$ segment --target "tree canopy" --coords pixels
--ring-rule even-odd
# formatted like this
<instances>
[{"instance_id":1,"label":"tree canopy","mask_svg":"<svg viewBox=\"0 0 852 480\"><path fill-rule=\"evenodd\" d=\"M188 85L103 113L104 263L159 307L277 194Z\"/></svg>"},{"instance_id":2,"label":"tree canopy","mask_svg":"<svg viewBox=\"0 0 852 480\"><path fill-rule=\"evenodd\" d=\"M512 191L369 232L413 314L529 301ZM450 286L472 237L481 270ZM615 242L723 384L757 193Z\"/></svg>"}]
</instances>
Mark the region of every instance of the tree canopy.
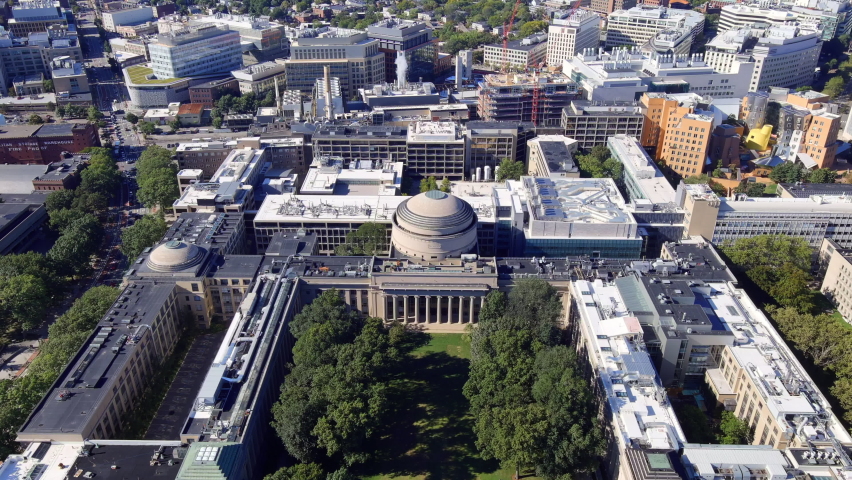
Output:
<instances>
[{"instance_id":1,"label":"tree canopy","mask_svg":"<svg viewBox=\"0 0 852 480\"><path fill-rule=\"evenodd\" d=\"M578 166L580 170L581 176L588 178L611 178L617 181L622 180L623 170L623 165L617 160L611 157L609 150L605 145L597 145L587 154L577 156Z\"/></svg>"},{"instance_id":2,"label":"tree canopy","mask_svg":"<svg viewBox=\"0 0 852 480\"><path fill-rule=\"evenodd\" d=\"M176 166L172 160L172 150L157 146L150 146L141 154L137 163L137 183L139 187L137 195L140 201L148 208L169 208L179 196L179 189L176 176L177 170Z\"/></svg>"},{"instance_id":3,"label":"tree canopy","mask_svg":"<svg viewBox=\"0 0 852 480\"><path fill-rule=\"evenodd\" d=\"M361 225L357 230L347 233L345 242L335 248L335 254L341 256L364 255L378 255L388 251L388 247L387 230L384 224L373 222L368 222Z\"/></svg>"},{"instance_id":4,"label":"tree canopy","mask_svg":"<svg viewBox=\"0 0 852 480\"><path fill-rule=\"evenodd\" d=\"M562 316L562 305L551 284L539 279L524 279L517 282L507 298L500 292L490 292L480 313L479 327L473 331L471 348L472 358L470 376L464 387L464 394L470 401L477 447L484 458L495 458L505 467L521 468L535 466L537 475L547 478L562 478L566 475L594 470L605 443L595 410L595 402L588 384L580 373L575 353L559 343L558 323Z\"/></svg>"},{"instance_id":5,"label":"tree canopy","mask_svg":"<svg viewBox=\"0 0 852 480\"><path fill-rule=\"evenodd\" d=\"M719 443L724 444L735 445L750 444L752 438L751 429L747 422L738 418L733 412L727 411L722 411L720 426L721 434L719 437Z\"/></svg>"},{"instance_id":6,"label":"tree canopy","mask_svg":"<svg viewBox=\"0 0 852 480\"><path fill-rule=\"evenodd\" d=\"M686 184L707 184L716 195L721 196L727 196L727 190L724 186L719 183L712 180L708 175L704 174L694 175L684 178L683 181Z\"/></svg>"},{"instance_id":7,"label":"tree canopy","mask_svg":"<svg viewBox=\"0 0 852 480\"><path fill-rule=\"evenodd\" d=\"M497 169L495 177L497 181L514 180L520 180L520 177L526 174L524 163L519 161L513 161L509 158L504 158Z\"/></svg>"},{"instance_id":8,"label":"tree canopy","mask_svg":"<svg viewBox=\"0 0 852 480\"><path fill-rule=\"evenodd\" d=\"M134 261L142 252L144 249L153 245L162 238L168 228L166 223L162 216L158 215L145 215L131 226L125 228L122 232L121 236L122 242L121 247L121 251L130 262Z\"/></svg>"},{"instance_id":9,"label":"tree canopy","mask_svg":"<svg viewBox=\"0 0 852 480\"><path fill-rule=\"evenodd\" d=\"M433 175L424 179L420 183L420 193L424 193L433 190L437 190L439 189L436 178Z\"/></svg>"}]
</instances>

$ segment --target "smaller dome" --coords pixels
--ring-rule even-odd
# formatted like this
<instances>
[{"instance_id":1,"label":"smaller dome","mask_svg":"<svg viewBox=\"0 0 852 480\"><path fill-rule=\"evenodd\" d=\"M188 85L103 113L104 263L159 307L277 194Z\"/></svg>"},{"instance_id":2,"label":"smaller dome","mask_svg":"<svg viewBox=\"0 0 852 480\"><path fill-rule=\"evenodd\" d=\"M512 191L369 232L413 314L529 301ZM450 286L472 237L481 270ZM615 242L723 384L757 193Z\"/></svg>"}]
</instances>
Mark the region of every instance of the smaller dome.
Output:
<instances>
[{"instance_id":1,"label":"smaller dome","mask_svg":"<svg viewBox=\"0 0 852 480\"><path fill-rule=\"evenodd\" d=\"M199 264L204 257L205 249L182 241L172 240L156 247L151 252L146 263L148 267L155 271L162 272L176 272Z\"/></svg>"}]
</instances>

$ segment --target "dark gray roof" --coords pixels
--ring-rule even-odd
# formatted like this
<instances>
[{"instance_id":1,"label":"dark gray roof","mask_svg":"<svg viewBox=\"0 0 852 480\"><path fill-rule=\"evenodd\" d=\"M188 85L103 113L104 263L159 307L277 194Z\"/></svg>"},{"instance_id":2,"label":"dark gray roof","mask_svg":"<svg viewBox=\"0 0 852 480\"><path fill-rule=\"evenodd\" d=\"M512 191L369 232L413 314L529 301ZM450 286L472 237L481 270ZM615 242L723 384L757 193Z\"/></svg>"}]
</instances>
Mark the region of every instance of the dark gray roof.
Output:
<instances>
[{"instance_id":1,"label":"dark gray roof","mask_svg":"<svg viewBox=\"0 0 852 480\"><path fill-rule=\"evenodd\" d=\"M830 183L831 184L815 183L803 183L797 184L783 183L779 185L795 198L807 198L813 195L848 195L852 194L852 184Z\"/></svg>"},{"instance_id":2,"label":"dark gray roof","mask_svg":"<svg viewBox=\"0 0 852 480\"><path fill-rule=\"evenodd\" d=\"M175 450L181 448L185 453L186 447L163 446L160 466L150 466L151 459L158 452L159 446L153 445L89 445L90 452L89 456L79 456L69 470L69 478L78 470L93 473L98 480L124 480L128 478L155 478L159 480L171 480L177 477L184 454ZM172 466L167 465L168 460L179 457ZM113 470L112 465L118 467Z\"/></svg>"},{"instance_id":3,"label":"dark gray roof","mask_svg":"<svg viewBox=\"0 0 852 480\"><path fill-rule=\"evenodd\" d=\"M64 123L60 123L56 124L45 124L33 135L37 137L62 136L71 136L73 133L73 128L76 124Z\"/></svg>"},{"instance_id":4,"label":"dark gray roof","mask_svg":"<svg viewBox=\"0 0 852 480\"><path fill-rule=\"evenodd\" d=\"M217 278L253 278L257 272L262 261L263 257L259 255L227 255L217 259L215 268L212 272L212 277Z\"/></svg>"}]
</instances>

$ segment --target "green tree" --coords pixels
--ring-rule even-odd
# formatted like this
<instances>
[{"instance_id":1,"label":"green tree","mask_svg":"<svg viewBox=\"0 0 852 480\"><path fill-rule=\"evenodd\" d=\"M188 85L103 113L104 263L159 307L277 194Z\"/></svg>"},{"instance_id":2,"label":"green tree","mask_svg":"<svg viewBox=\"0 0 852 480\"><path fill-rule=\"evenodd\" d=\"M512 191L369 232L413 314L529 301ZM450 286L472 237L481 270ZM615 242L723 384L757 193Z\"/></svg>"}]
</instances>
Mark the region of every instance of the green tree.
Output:
<instances>
[{"instance_id":1,"label":"green tree","mask_svg":"<svg viewBox=\"0 0 852 480\"><path fill-rule=\"evenodd\" d=\"M121 175L114 166L90 166L81 172L81 186L85 191L97 193L110 198L121 183Z\"/></svg>"},{"instance_id":2,"label":"green tree","mask_svg":"<svg viewBox=\"0 0 852 480\"><path fill-rule=\"evenodd\" d=\"M766 267L777 270L789 263L802 270L809 271L811 264L811 248L804 239L783 235L770 235L766 234L739 239L734 242L723 243L721 247L722 251L736 267L747 271L759 267Z\"/></svg>"},{"instance_id":3,"label":"green tree","mask_svg":"<svg viewBox=\"0 0 852 480\"><path fill-rule=\"evenodd\" d=\"M520 180L520 177L526 174L523 162L517 161L513 161L509 158L504 158L501 162L496 171L495 177L498 182L502 182L508 180Z\"/></svg>"},{"instance_id":4,"label":"green tree","mask_svg":"<svg viewBox=\"0 0 852 480\"><path fill-rule=\"evenodd\" d=\"M533 20L535 21L530 21L523 24L520 29L520 37L527 37L533 34L544 31L548 28L549 23L546 21L537 21Z\"/></svg>"},{"instance_id":5,"label":"green tree","mask_svg":"<svg viewBox=\"0 0 852 480\"><path fill-rule=\"evenodd\" d=\"M138 124L139 131L144 135L153 135L157 131L157 127L154 123L146 121L140 121Z\"/></svg>"},{"instance_id":6,"label":"green tree","mask_svg":"<svg viewBox=\"0 0 852 480\"><path fill-rule=\"evenodd\" d=\"M813 87L809 86L803 86L796 88L797 93L798 92L803 92L812 91L813 89Z\"/></svg>"},{"instance_id":7,"label":"green tree","mask_svg":"<svg viewBox=\"0 0 852 480\"><path fill-rule=\"evenodd\" d=\"M813 183L835 183L837 176L837 172L829 168L820 168L812 171L808 174L806 178L808 182Z\"/></svg>"},{"instance_id":8,"label":"green tree","mask_svg":"<svg viewBox=\"0 0 852 480\"><path fill-rule=\"evenodd\" d=\"M304 462L290 467L285 467L272 474L266 476L264 480L326 480L326 475L321 466L315 463L304 464Z\"/></svg>"},{"instance_id":9,"label":"green tree","mask_svg":"<svg viewBox=\"0 0 852 480\"><path fill-rule=\"evenodd\" d=\"M75 222L87 214L86 212L76 209L61 209L49 212L49 224L50 228L57 232L61 233Z\"/></svg>"},{"instance_id":10,"label":"green tree","mask_svg":"<svg viewBox=\"0 0 852 480\"><path fill-rule=\"evenodd\" d=\"M37 125L42 124L44 123L44 119L40 116L36 114L33 114L28 117L28 124L33 125Z\"/></svg>"},{"instance_id":11,"label":"green tree","mask_svg":"<svg viewBox=\"0 0 852 480\"><path fill-rule=\"evenodd\" d=\"M838 76L832 77L825 85L822 93L829 96L834 99L843 93L845 89L845 81L843 76L839 75Z\"/></svg>"},{"instance_id":12,"label":"green tree","mask_svg":"<svg viewBox=\"0 0 852 480\"><path fill-rule=\"evenodd\" d=\"M742 181L734 190L735 193L744 193L750 197L761 197L764 193L766 185L762 183L758 182L754 182Z\"/></svg>"},{"instance_id":13,"label":"green tree","mask_svg":"<svg viewBox=\"0 0 852 480\"><path fill-rule=\"evenodd\" d=\"M222 123L223 123L222 117L217 116L213 118L212 122L213 128L218 129L222 127Z\"/></svg>"},{"instance_id":14,"label":"green tree","mask_svg":"<svg viewBox=\"0 0 852 480\"><path fill-rule=\"evenodd\" d=\"M131 226L124 229L121 235L122 242L121 251L130 262L138 257L144 249L153 245L163 237L169 227L161 216L157 215L145 215Z\"/></svg>"},{"instance_id":15,"label":"green tree","mask_svg":"<svg viewBox=\"0 0 852 480\"><path fill-rule=\"evenodd\" d=\"M25 330L29 330L35 328L45 320L45 314L50 303L44 300L51 296L47 286L42 279L34 275L24 275L0 278L0 310L3 320L3 325L7 330L9 326Z\"/></svg>"},{"instance_id":16,"label":"green tree","mask_svg":"<svg viewBox=\"0 0 852 480\"><path fill-rule=\"evenodd\" d=\"M86 190L82 188L78 188L75 192L74 200L72 204L72 208L79 211L91 213L97 215L102 214L108 207L108 201L107 197L100 193Z\"/></svg>"},{"instance_id":17,"label":"green tree","mask_svg":"<svg viewBox=\"0 0 852 480\"><path fill-rule=\"evenodd\" d=\"M685 403L676 406L676 415L688 442L693 443L715 443L716 439L711 430L707 417L703 411L694 404Z\"/></svg>"},{"instance_id":18,"label":"green tree","mask_svg":"<svg viewBox=\"0 0 852 480\"><path fill-rule=\"evenodd\" d=\"M335 254L339 256L368 255L380 255L388 251L387 229L384 224L373 222L366 222L360 226L357 230L347 233L345 242L335 248Z\"/></svg>"},{"instance_id":19,"label":"green tree","mask_svg":"<svg viewBox=\"0 0 852 480\"><path fill-rule=\"evenodd\" d=\"M179 118L175 118L175 119L169 122L168 123L169 126L172 133L173 133L180 129L182 126L181 122Z\"/></svg>"},{"instance_id":20,"label":"green tree","mask_svg":"<svg viewBox=\"0 0 852 480\"><path fill-rule=\"evenodd\" d=\"M444 177L440 186L441 191L446 193L450 193L452 184L451 183L449 179L450 178Z\"/></svg>"},{"instance_id":21,"label":"green tree","mask_svg":"<svg viewBox=\"0 0 852 480\"><path fill-rule=\"evenodd\" d=\"M59 190L50 193L46 198L45 203L45 207L48 212L63 209L68 209L72 208L75 197L75 193L74 190Z\"/></svg>"},{"instance_id":22,"label":"green tree","mask_svg":"<svg viewBox=\"0 0 852 480\"><path fill-rule=\"evenodd\" d=\"M162 168L153 171L143 176L141 173L137 173L137 181L139 188L137 195L138 199L148 208L169 208L180 195L179 187L177 183L176 173L173 168Z\"/></svg>"},{"instance_id":23,"label":"green tree","mask_svg":"<svg viewBox=\"0 0 852 480\"><path fill-rule=\"evenodd\" d=\"M420 183L420 193L424 193L430 191L439 189L436 179L432 176L423 179Z\"/></svg>"},{"instance_id":24,"label":"green tree","mask_svg":"<svg viewBox=\"0 0 852 480\"><path fill-rule=\"evenodd\" d=\"M721 434L718 439L719 443L731 445L743 444L747 444L751 443L752 434L748 423L736 417L733 412L723 411L720 426Z\"/></svg>"},{"instance_id":25,"label":"green tree","mask_svg":"<svg viewBox=\"0 0 852 480\"><path fill-rule=\"evenodd\" d=\"M773 168L769 175L769 178L776 183L795 183L803 179L806 174L806 170L799 164L795 164L791 162L785 162Z\"/></svg>"},{"instance_id":26,"label":"green tree","mask_svg":"<svg viewBox=\"0 0 852 480\"><path fill-rule=\"evenodd\" d=\"M98 108L94 106L90 106L87 111L87 117L90 122L96 123L103 118L103 114Z\"/></svg>"},{"instance_id":27,"label":"green tree","mask_svg":"<svg viewBox=\"0 0 852 480\"><path fill-rule=\"evenodd\" d=\"M60 274L79 276L90 268L90 258L96 252L103 234L103 229L98 219L91 215L86 215L72 223L64 229L62 235L57 239L52 248L48 251L47 256L57 267Z\"/></svg>"},{"instance_id":28,"label":"green tree","mask_svg":"<svg viewBox=\"0 0 852 480\"><path fill-rule=\"evenodd\" d=\"M130 123L136 125L139 121L139 117L136 115L132 113L128 113L125 115L125 119Z\"/></svg>"}]
</instances>

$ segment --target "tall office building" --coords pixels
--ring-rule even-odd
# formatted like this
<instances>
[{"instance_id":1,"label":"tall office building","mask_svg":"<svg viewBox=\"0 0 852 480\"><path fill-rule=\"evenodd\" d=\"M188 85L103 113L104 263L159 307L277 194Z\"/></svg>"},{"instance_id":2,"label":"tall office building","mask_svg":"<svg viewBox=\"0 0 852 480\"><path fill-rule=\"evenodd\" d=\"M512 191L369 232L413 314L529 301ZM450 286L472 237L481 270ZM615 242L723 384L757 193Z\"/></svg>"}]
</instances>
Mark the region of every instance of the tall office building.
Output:
<instances>
[{"instance_id":1,"label":"tall office building","mask_svg":"<svg viewBox=\"0 0 852 480\"><path fill-rule=\"evenodd\" d=\"M484 46L484 64L495 70L499 70L505 65L507 69L523 71L530 69L539 68L545 63L548 40L548 34L538 33L522 39L509 41L504 51L502 43L490 44Z\"/></svg>"},{"instance_id":2,"label":"tall office building","mask_svg":"<svg viewBox=\"0 0 852 480\"><path fill-rule=\"evenodd\" d=\"M591 10L605 16L619 10L631 9L637 5L637 0L591 0L589 5Z\"/></svg>"},{"instance_id":3,"label":"tall office building","mask_svg":"<svg viewBox=\"0 0 852 480\"><path fill-rule=\"evenodd\" d=\"M764 30L753 28L743 28L729 31L715 37L706 46L705 61L719 72L730 73L739 61L754 61L755 65L748 91L761 91L773 87L797 88L812 83L814 72L817 67L822 44L819 26L799 24L787 24L768 28Z\"/></svg>"},{"instance_id":4,"label":"tall office building","mask_svg":"<svg viewBox=\"0 0 852 480\"><path fill-rule=\"evenodd\" d=\"M432 28L423 22L390 18L381 21L368 27L367 32L368 37L379 41L379 51L385 53L385 81L390 82L398 81L396 61L399 52L404 52L407 64L405 82L414 82L432 79L437 57L437 40L434 36Z\"/></svg>"},{"instance_id":5,"label":"tall office building","mask_svg":"<svg viewBox=\"0 0 852 480\"><path fill-rule=\"evenodd\" d=\"M526 163L528 155L527 141L535 136L535 130L532 123L471 121L464 126L468 129L466 135L470 140L466 172L480 170L483 180L487 181L495 179L496 167L505 159Z\"/></svg>"},{"instance_id":6,"label":"tall office building","mask_svg":"<svg viewBox=\"0 0 852 480\"><path fill-rule=\"evenodd\" d=\"M607 48L622 46L642 46L654 38L658 33L666 31L684 31L691 35L690 43L703 32L704 22L704 17L702 13L689 10L675 10L659 7L650 8L638 6L627 10L618 10L609 15L607 19L607 33L606 42ZM673 53L689 53L688 45L686 51Z\"/></svg>"},{"instance_id":7,"label":"tall office building","mask_svg":"<svg viewBox=\"0 0 852 480\"><path fill-rule=\"evenodd\" d=\"M407 158L406 165L408 173L415 176L426 177L433 176L437 179L448 178L453 181L465 180L466 148L467 139L453 122L415 122L408 128L407 137Z\"/></svg>"},{"instance_id":8,"label":"tall office building","mask_svg":"<svg viewBox=\"0 0 852 480\"><path fill-rule=\"evenodd\" d=\"M7 24L10 32L15 36L24 37L31 33L38 33L43 32L49 27L55 25L68 26L68 19L58 6L56 6L52 0L23 0L16 6L11 8L12 18L8 19Z\"/></svg>"},{"instance_id":9,"label":"tall office building","mask_svg":"<svg viewBox=\"0 0 852 480\"><path fill-rule=\"evenodd\" d=\"M242 63L239 34L224 27L212 26L193 27L181 33L159 34L156 41L149 44L148 48L151 56L151 64L154 75L161 78L179 78L218 74L225 74L240 67Z\"/></svg>"},{"instance_id":10,"label":"tall office building","mask_svg":"<svg viewBox=\"0 0 852 480\"><path fill-rule=\"evenodd\" d=\"M593 102L586 100L573 100L569 106L563 109L562 118L562 128L565 136L572 138L578 142L581 148L590 149L598 145L605 145L610 137L621 134L638 137L641 135L645 117L642 106L637 101L625 101Z\"/></svg>"},{"instance_id":11,"label":"tall office building","mask_svg":"<svg viewBox=\"0 0 852 480\"><path fill-rule=\"evenodd\" d=\"M763 8L757 5L737 4L722 6L718 26L720 32L722 32L743 27L751 27L757 24L768 25L782 25L788 22L792 22L797 20L798 16L794 13L788 10L775 8L771 9L767 8Z\"/></svg>"},{"instance_id":12,"label":"tall office building","mask_svg":"<svg viewBox=\"0 0 852 480\"><path fill-rule=\"evenodd\" d=\"M655 93L646 93L641 99L646 115L641 142L644 148L655 148L655 160L662 160L676 172L684 177L701 174L706 167L709 142L713 125L713 117L703 114L699 103L700 97L694 94L671 95Z\"/></svg>"},{"instance_id":13,"label":"tall office building","mask_svg":"<svg viewBox=\"0 0 852 480\"><path fill-rule=\"evenodd\" d=\"M493 74L485 76L485 81L479 90L479 115L481 119L489 121L531 122L537 127L560 127L562 109L568 106L572 100L578 99L581 94L579 87L571 78L563 74L540 75L520 74Z\"/></svg>"},{"instance_id":14,"label":"tall office building","mask_svg":"<svg viewBox=\"0 0 852 480\"><path fill-rule=\"evenodd\" d=\"M598 48L600 43L600 27L601 17L592 11L579 9L571 13L567 12L559 12L552 20L548 30L548 35L546 57L547 66L560 66L564 60L572 57L581 50L589 48Z\"/></svg>"},{"instance_id":15,"label":"tall office building","mask_svg":"<svg viewBox=\"0 0 852 480\"><path fill-rule=\"evenodd\" d=\"M289 56L289 41L286 35L286 26L277 22L272 21L266 16L257 17L246 15L235 15L216 13L216 14L191 18L189 22L190 25L224 25L230 30L239 33L241 42L244 46L244 60L245 64L259 63Z\"/></svg>"},{"instance_id":16,"label":"tall office building","mask_svg":"<svg viewBox=\"0 0 852 480\"><path fill-rule=\"evenodd\" d=\"M300 32L300 36L291 40L291 57L284 62L288 89L298 90L304 93L312 93L316 79L324 77L324 66L330 67L330 75L339 79L344 97L349 99L358 93L358 89L380 84L385 80L385 54L379 50L380 40L368 38L367 32L349 29L323 27L318 29L308 29Z\"/></svg>"}]
</instances>

